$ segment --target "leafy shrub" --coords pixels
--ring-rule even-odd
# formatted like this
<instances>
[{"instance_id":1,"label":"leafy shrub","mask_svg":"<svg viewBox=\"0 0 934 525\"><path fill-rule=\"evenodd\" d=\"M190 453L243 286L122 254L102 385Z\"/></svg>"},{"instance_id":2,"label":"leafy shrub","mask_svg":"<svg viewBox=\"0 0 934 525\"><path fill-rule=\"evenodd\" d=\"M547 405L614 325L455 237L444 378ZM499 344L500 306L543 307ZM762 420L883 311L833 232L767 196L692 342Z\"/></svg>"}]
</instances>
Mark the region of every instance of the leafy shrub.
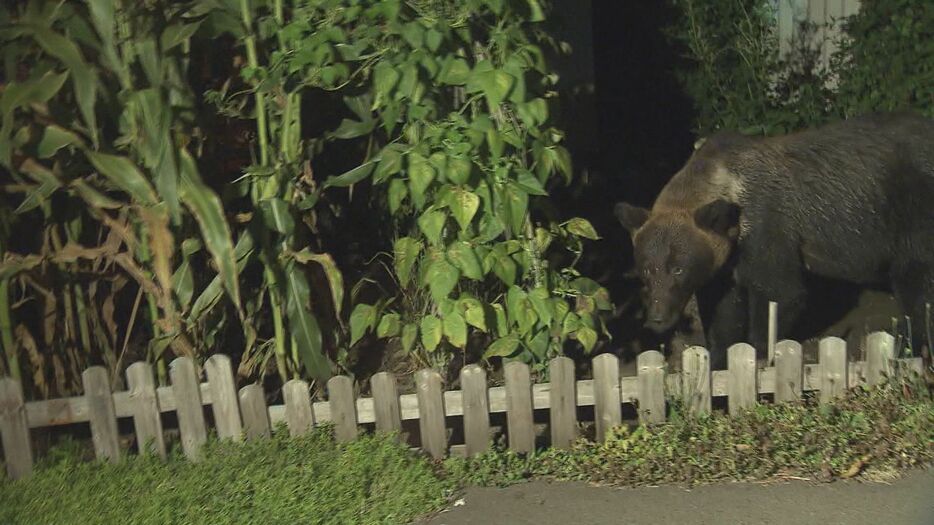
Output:
<instances>
[{"instance_id":1,"label":"leafy shrub","mask_svg":"<svg viewBox=\"0 0 934 525\"><path fill-rule=\"evenodd\" d=\"M400 524L439 508L446 500L453 484L439 478L428 461L416 455L387 435L367 436L345 445L336 444L327 429L319 428L307 436L292 440L284 430L276 433L272 439L237 444L212 442L205 450L202 462L191 463L176 453L167 463L150 456L134 456L117 465L84 462L68 457L24 480L0 482L0 522L7 523L209 523L321 523Z\"/></svg>"}]
</instances>

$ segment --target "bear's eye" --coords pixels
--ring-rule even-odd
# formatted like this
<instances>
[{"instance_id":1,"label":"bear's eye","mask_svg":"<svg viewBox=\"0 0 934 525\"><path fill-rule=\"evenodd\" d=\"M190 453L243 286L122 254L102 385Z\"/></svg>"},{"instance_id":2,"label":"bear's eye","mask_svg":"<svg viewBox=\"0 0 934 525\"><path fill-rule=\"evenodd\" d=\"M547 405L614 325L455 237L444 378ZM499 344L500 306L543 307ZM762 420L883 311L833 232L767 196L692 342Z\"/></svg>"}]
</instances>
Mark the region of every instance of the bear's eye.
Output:
<instances>
[{"instance_id":1,"label":"bear's eye","mask_svg":"<svg viewBox=\"0 0 934 525\"><path fill-rule=\"evenodd\" d=\"M671 269L673 275L680 275L683 273L683 269L680 267L676 266Z\"/></svg>"}]
</instances>

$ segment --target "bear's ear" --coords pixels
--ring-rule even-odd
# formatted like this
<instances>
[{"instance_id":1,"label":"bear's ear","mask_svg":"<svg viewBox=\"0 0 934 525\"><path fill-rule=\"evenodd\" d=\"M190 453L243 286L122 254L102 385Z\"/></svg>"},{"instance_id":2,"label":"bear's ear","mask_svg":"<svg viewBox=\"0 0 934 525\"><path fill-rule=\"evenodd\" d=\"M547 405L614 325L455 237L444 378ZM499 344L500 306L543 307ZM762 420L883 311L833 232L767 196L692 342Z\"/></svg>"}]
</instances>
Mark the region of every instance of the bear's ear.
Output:
<instances>
[{"instance_id":1,"label":"bear's ear","mask_svg":"<svg viewBox=\"0 0 934 525\"><path fill-rule=\"evenodd\" d=\"M718 199L695 210L694 215L695 224L699 227L727 237L735 237L736 228L739 222L740 210L739 206L722 199Z\"/></svg>"},{"instance_id":2,"label":"bear's ear","mask_svg":"<svg viewBox=\"0 0 934 525\"><path fill-rule=\"evenodd\" d=\"M614 208L614 213L621 224L625 228L631 233L633 233L640 228L648 219L650 213L647 209L630 205L624 202L618 202Z\"/></svg>"}]
</instances>

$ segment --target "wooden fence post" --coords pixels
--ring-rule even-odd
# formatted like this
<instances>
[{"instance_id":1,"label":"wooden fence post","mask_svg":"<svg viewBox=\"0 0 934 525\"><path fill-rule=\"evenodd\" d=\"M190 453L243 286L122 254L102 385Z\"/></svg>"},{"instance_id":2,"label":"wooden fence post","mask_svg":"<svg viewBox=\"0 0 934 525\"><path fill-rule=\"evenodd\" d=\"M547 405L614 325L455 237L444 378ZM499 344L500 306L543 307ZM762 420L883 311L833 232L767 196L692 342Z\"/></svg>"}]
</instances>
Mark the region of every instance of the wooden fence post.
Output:
<instances>
[{"instance_id":1,"label":"wooden fence post","mask_svg":"<svg viewBox=\"0 0 934 525\"><path fill-rule=\"evenodd\" d=\"M0 378L0 429L7 473L14 480L29 476L33 469L33 456L22 388L19 381L9 377Z\"/></svg>"},{"instance_id":2,"label":"wooden fence post","mask_svg":"<svg viewBox=\"0 0 934 525\"><path fill-rule=\"evenodd\" d=\"M775 360L776 378L774 398L776 402L797 401L801 399L803 380L803 352L799 342L784 339L776 344L775 353Z\"/></svg>"},{"instance_id":3,"label":"wooden fence post","mask_svg":"<svg viewBox=\"0 0 934 525\"><path fill-rule=\"evenodd\" d=\"M709 353L706 349L698 346L692 346L684 351L682 355L682 393L688 414L696 415L708 414L711 410L711 386L712 380Z\"/></svg>"},{"instance_id":4,"label":"wooden fence post","mask_svg":"<svg viewBox=\"0 0 934 525\"><path fill-rule=\"evenodd\" d=\"M416 382L419 417L420 436L422 448L430 454L434 459L442 459L447 453L447 435L442 388L442 380L440 374L430 369L424 369L416 372Z\"/></svg>"},{"instance_id":5,"label":"wooden fence post","mask_svg":"<svg viewBox=\"0 0 934 525\"><path fill-rule=\"evenodd\" d=\"M380 372L371 377L371 386L374 408L374 417L377 431L384 432L401 432L401 409L395 376L389 372Z\"/></svg>"},{"instance_id":6,"label":"wooden fence post","mask_svg":"<svg viewBox=\"0 0 934 525\"><path fill-rule=\"evenodd\" d=\"M848 387L848 369L846 344L843 339L836 337L825 337L819 343L820 383L820 394L819 398L821 403L827 403L837 397L842 396Z\"/></svg>"},{"instance_id":7,"label":"wooden fence post","mask_svg":"<svg viewBox=\"0 0 934 525\"><path fill-rule=\"evenodd\" d=\"M239 392L240 409L243 415L243 422L244 432L247 439L252 440L263 438L267 438L271 436L271 427L265 397L264 391L261 385L257 383L253 383L242 387Z\"/></svg>"},{"instance_id":8,"label":"wooden fence post","mask_svg":"<svg viewBox=\"0 0 934 525\"><path fill-rule=\"evenodd\" d=\"M356 438L358 434L357 422L356 405L353 390L353 381L347 376L338 375L333 377L328 381L327 386L331 416L331 421L334 426L335 439L342 442L350 441Z\"/></svg>"},{"instance_id":9,"label":"wooden fence post","mask_svg":"<svg viewBox=\"0 0 934 525\"><path fill-rule=\"evenodd\" d=\"M167 456L160 411L152 367L148 362L136 362L129 366L126 371L129 396L133 403L133 418L138 448L141 454L148 451L157 455L163 459Z\"/></svg>"},{"instance_id":10,"label":"wooden fence post","mask_svg":"<svg viewBox=\"0 0 934 525\"><path fill-rule=\"evenodd\" d=\"M570 358L561 356L553 359L549 363L550 386L550 420L552 447L557 448L569 448L577 436L576 391L576 382L574 372L574 363Z\"/></svg>"},{"instance_id":11,"label":"wooden fence post","mask_svg":"<svg viewBox=\"0 0 934 525\"><path fill-rule=\"evenodd\" d=\"M176 404L176 410L181 438L182 447L186 457L193 461L200 459L200 451L207 438L207 432L200 392L200 385L195 366L192 360L184 355L174 359L170 364L170 377Z\"/></svg>"},{"instance_id":12,"label":"wooden fence post","mask_svg":"<svg viewBox=\"0 0 934 525\"><path fill-rule=\"evenodd\" d=\"M519 453L533 452L535 445L535 437L533 423L533 407L530 371L527 364L515 360L504 364L504 369L507 410L508 441L510 449Z\"/></svg>"},{"instance_id":13,"label":"wooden fence post","mask_svg":"<svg viewBox=\"0 0 934 525\"><path fill-rule=\"evenodd\" d=\"M755 349L747 343L737 343L728 348L728 370L729 374L728 395L729 414L734 415L739 413L744 409L754 406L757 399L757 380L756 357Z\"/></svg>"},{"instance_id":14,"label":"wooden fence post","mask_svg":"<svg viewBox=\"0 0 934 525\"><path fill-rule=\"evenodd\" d=\"M82 372L82 380L84 391L84 395L87 401L89 419L95 452L98 459L104 459L114 463L120 460L120 455L117 422L112 392L111 391L108 371L103 366L93 366Z\"/></svg>"},{"instance_id":15,"label":"wooden fence post","mask_svg":"<svg viewBox=\"0 0 934 525\"><path fill-rule=\"evenodd\" d=\"M621 423L622 416L620 389L619 360L614 354L604 353L595 357L592 362L593 368L594 401L595 405L594 410L597 442L601 442L605 440L607 432Z\"/></svg>"},{"instance_id":16,"label":"wooden fence post","mask_svg":"<svg viewBox=\"0 0 934 525\"><path fill-rule=\"evenodd\" d=\"M653 350L640 353L637 357L638 398L638 410L640 418L644 423L655 423L664 422L666 418L665 407L665 361L663 353Z\"/></svg>"},{"instance_id":17,"label":"wooden fence post","mask_svg":"<svg viewBox=\"0 0 934 525\"><path fill-rule=\"evenodd\" d=\"M893 336L889 333L880 331L870 334L867 338L867 362L866 379L868 384L875 385L885 381L886 378L891 376L893 368L892 364L895 357L895 341Z\"/></svg>"},{"instance_id":18,"label":"wooden fence post","mask_svg":"<svg viewBox=\"0 0 934 525\"><path fill-rule=\"evenodd\" d=\"M235 383L230 358L222 354L216 354L208 358L204 366L211 392L212 409L217 430L218 438L242 441L243 428Z\"/></svg>"},{"instance_id":19,"label":"wooden fence post","mask_svg":"<svg viewBox=\"0 0 934 525\"><path fill-rule=\"evenodd\" d=\"M463 421L467 456L473 456L488 450L490 442L489 404L486 373L484 369L475 363L462 368L460 375L462 389L463 411Z\"/></svg>"},{"instance_id":20,"label":"wooden fence post","mask_svg":"<svg viewBox=\"0 0 934 525\"><path fill-rule=\"evenodd\" d=\"M285 405L285 412L287 425L289 430L290 436L295 437L310 432L315 423L313 411L307 383L304 381L296 379L292 379L285 384L283 388L283 394Z\"/></svg>"}]
</instances>

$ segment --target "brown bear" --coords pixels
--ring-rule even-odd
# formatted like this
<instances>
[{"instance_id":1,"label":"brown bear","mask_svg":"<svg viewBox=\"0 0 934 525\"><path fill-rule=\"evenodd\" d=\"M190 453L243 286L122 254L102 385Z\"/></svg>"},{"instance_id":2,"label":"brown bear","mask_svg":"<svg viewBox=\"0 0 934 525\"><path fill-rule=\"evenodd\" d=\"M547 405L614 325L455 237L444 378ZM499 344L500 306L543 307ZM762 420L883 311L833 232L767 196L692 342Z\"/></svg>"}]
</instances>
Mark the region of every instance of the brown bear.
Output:
<instances>
[{"instance_id":1,"label":"brown bear","mask_svg":"<svg viewBox=\"0 0 934 525\"><path fill-rule=\"evenodd\" d=\"M714 367L724 366L726 348L737 341L751 342L760 352L767 343L767 301L776 301L779 308L779 338L784 337L796 321L806 300L805 275L808 271L829 278L863 284L887 281L902 309L920 323L925 322L925 305L934 302L934 120L910 113L877 113L857 117L782 136L754 137L728 132L717 133L700 144L681 170L664 187L650 210L618 202L614 211L634 242L635 265L643 281L647 328L663 334L681 320L687 303L717 276L729 275L732 284L715 301L706 336Z\"/></svg>"}]
</instances>

